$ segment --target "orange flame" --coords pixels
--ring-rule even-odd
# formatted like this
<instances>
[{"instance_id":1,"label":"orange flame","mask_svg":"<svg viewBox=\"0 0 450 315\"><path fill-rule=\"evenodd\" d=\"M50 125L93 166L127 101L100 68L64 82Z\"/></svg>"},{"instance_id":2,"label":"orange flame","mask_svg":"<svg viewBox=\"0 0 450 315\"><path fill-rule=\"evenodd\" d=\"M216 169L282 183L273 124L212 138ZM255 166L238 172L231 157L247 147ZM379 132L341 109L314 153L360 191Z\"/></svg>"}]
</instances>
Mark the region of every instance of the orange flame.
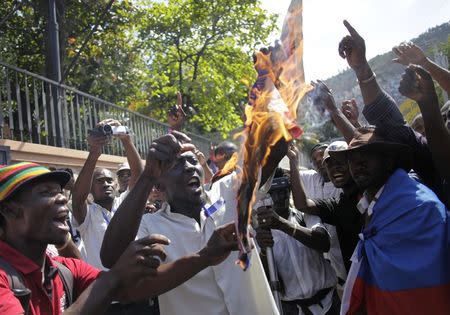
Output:
<instances>
[{"instance_id":1,"label":"orange flame","mask_svg":"<svg viewBox=\"0 0 450 315\"><path fill-rule=\"evenodd\" d=\"M283 45L277 45L267 53L260 51L255 54L255 68L259 74L257 83L252 90L253 95L245 109L246 119L244 131L236 136L244 139L240 152L239 158L231 159L221 171L224 175L237 168L240 181L238 192L237 214L238 214L237 226L240 251L239 263L244 270L249 266L248 254L251 250L248 232L248 226L251 222L251 213L255 201L256 191L259 187L261 172L269 157L273 146L282 139L289 141L300 136L303 131L297 123L297 109L302 98L312 87L305 84L302 59L303 51L303 41L301 25L302 11L301 1L293 0L286 19L286 26L281 37Z\"/></svg>"}]
</instances>

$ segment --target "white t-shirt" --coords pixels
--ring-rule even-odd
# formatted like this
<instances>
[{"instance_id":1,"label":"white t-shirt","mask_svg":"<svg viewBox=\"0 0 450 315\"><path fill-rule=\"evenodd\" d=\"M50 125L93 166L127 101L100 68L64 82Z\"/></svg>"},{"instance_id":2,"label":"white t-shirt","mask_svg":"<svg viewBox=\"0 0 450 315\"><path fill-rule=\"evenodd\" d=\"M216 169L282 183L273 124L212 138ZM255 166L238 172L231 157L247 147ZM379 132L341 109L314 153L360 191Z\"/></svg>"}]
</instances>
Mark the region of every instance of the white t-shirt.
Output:
<instances>
[{"instance_id":1,"label":"white t-shirt","mask_svg":"<svg viewBox=\"0 0 450 315\"><path fill-rule=\"evenodd\" d=\"M324 257L322 253L316 250L310 248L283 232L278 230L272 230L274 242L273 251L279 277L281 278L284 286L284 294L280 297L285 301L291 301L299 299L305 299L313 297L317 292L323 289L335 287L337 283L337 278L335 272L330 264ZM332 304L333 289L317 304L310 306L309 309L313 315L323 315L329 310ZM325 229L319 217L305 214L303 217L307 228L312 228L321 227ZM294 215L290 215L289 222L299 225ZM299 309L299 315L304 313Z\"/></svg>"},{"instance_id":2,"label":"white t-shirt","mask_svg":"<svg viewBox=\"0 0 450 315\"><path fill-rule=\"evenodd\" d=\"M100 253L101 247L106 230L109 223L115 212L127 195L128 191L115 198L110 212L96 203L88 204L86 216L84 222L80 225L76 226L77 230L79 231L84 244L84 249L81 253L82 259L92 266L104 270L108 270L101 264Z\"/></svg>"},{"instance_id":3,"label":"white t-shirt","mask_svg":"<svg viewBox=\"0 0 450 315\"><path fill-rule=\"evenodd\" d=\"M321 175L314 170L309 170L305 171L300 171L300 175L305 191L307 197L311 199L326 199L335 197L339 197L342 191L341 189L335 187L331 181L324 182ZM324 255L330 259L331 264L339 278L346 280L347 274L343 260L338 238L336 230L334 226L328 224L324 224L330 235L330 251Z\"/></svg>"},{"instance_id":4,"label":"white t-shirt","mask_svg":"<svg viewBox=\"0 0 450 315\"><path fill-rule=\"evenodd\" d=\"M223 315L268 315L279 314L265 276L263 268L257 252L253 250L251 258L251 265L245 273L235 263L238 257L238 252L232 252L228 258L219 265L206 268L190 279L179 286L159 296L160 315L196 315L200 314ZM211 190L207 192L208 200L204 208L208 208L222 198L224 201L211 216L207 217L202 209L199 225L196 220L178 213L171 212L169 204L155 214L147 214L143 216L138 234L139 238L155 233L166 235L171 240L171 244L165 247L167 258L165 262L171 262L184 256L197 252L205 246L216 227L234 221L236 216L236 194L235 175L233 174L221 179L212 185ZM260 196L266 196L263 188ZM270 187L270 180L265 190Z\"/></svg>"}]
</instances>

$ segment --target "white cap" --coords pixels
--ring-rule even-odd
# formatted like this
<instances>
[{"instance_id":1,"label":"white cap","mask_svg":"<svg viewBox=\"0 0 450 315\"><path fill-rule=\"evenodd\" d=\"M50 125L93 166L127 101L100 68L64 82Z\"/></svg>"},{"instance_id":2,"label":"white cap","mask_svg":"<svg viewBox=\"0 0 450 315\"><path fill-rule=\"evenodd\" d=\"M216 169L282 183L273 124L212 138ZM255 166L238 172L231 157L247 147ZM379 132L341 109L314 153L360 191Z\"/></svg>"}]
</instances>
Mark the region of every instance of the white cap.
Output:
<instances>
[{"instance_id":1,"label":"white cap","mask_svg":"<svg viewBox=\"0 0 450 315\"><path fill-rule=\"evenodd\" d=\"M124 162L124 163L119 164L118 168L116 172L117 173L123 170L130 170L130 166L129 166L128 162Z\"/></svg>"},{"instance_id":2,"label":"white cap","mask_svg":"<svg viewBox=\"0 0 450 315\"><path fill-rule=\"evenodd\" d=\"M332 152L343 151L348 149L348 144L344 141L334 141L328 146L324 152L323 158L322 161L323 162L330 157L330 151Z\"/></svg>"}]
</instances>

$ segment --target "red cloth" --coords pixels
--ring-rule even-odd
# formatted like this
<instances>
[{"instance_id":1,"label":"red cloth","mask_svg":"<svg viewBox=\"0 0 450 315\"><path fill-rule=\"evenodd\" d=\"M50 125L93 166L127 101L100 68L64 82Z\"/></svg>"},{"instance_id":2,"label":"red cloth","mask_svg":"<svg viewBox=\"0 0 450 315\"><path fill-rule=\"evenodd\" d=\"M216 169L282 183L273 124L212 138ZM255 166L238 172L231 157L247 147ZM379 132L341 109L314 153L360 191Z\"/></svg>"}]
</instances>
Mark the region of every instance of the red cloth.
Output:
<instances>
[{"instance_id":1,"label":"red cloth","mask_svg":"<svg viewBox=\"0 0 450 315\"><path fill-rule=\"evenodd\" d=\"M3 241L0 241L0 256L11 264L18 272L22 274L25 281L25 285L32 291L30 305L30 315L47 314L45 315L61 314L64 310L65 298L65 294L62 282L57 272L51 282L53 288L51 298L46 292L42 283L42 275L41 268L31 260ZM57 261L63 264L72 272L74 280L73 298L74 302L78 297L99 275L100 271L84 262L80 260L68 258L58 257L52 258L46 255L46 263L51 267L56 268L54 261ZM6 273L0 268L0 314L5 315L16 315L24 312L20 303L16 298L10 289Z\"/></svg>"}]
</instances>

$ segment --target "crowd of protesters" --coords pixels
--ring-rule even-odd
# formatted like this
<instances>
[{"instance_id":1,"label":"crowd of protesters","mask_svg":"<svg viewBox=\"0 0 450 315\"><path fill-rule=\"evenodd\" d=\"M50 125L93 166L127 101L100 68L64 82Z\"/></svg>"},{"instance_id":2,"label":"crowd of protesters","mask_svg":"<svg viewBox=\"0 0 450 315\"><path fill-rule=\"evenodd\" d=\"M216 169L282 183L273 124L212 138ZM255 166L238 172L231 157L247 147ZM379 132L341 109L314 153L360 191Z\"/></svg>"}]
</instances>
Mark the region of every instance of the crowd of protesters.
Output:
<instances>
[{"instance_id":1,"label":"crowd of protesters","mask_svg":"<svg viewBox=\"0 0 450 315\"><path fill-rule=\"evenodd\" d=\"M329 143L319 143L311 149L309 156L314 169L306 170L300 165L298 148L292 143L281 142L274 146L263 169L252 220L254 244L250 268L243 273L236 265L238 247L234 222L237 204L237 169L227 169L226 164L240 150L232 141L225 141L212 148L207 159L181 130L186 117L180 93L177 104L168 113L170 129L167 134L153 141L143 164L129 134L117 136L125 150L127 161L113 170L96 167L103 148L110 139L106 136L93 133L88 136L89 153L79 173L75 174L69 169L49 169L34 163L24 162L0 167L0 314L177 314L246 315L263 314L307 315L340 314L450 314L450 229L448 208L450 204L450 103L440 104L433 81L450 94L450 72L434 63L414 43L405 43L393 48L397 61L406 67L399 85L400 94L418 103L421 112L408 126L393 98L384 91L366 59L365 39L345 20L348 33L339 44L338 51L356 75L364 103L362 113L369 126L359 121L359 110L354 100L344 100L341 107L337 106L331 90L321 81L312 83L321 96L315 100L324 106L343 139ZM119 121L107 118L98 125L120 126ZM277 166L285 155L289 161L289 171ZM279 292L282 305L278 310L271 291ZM270 278L271 263L275 264L278 281Z\"/></svg>"}]
</instances>

